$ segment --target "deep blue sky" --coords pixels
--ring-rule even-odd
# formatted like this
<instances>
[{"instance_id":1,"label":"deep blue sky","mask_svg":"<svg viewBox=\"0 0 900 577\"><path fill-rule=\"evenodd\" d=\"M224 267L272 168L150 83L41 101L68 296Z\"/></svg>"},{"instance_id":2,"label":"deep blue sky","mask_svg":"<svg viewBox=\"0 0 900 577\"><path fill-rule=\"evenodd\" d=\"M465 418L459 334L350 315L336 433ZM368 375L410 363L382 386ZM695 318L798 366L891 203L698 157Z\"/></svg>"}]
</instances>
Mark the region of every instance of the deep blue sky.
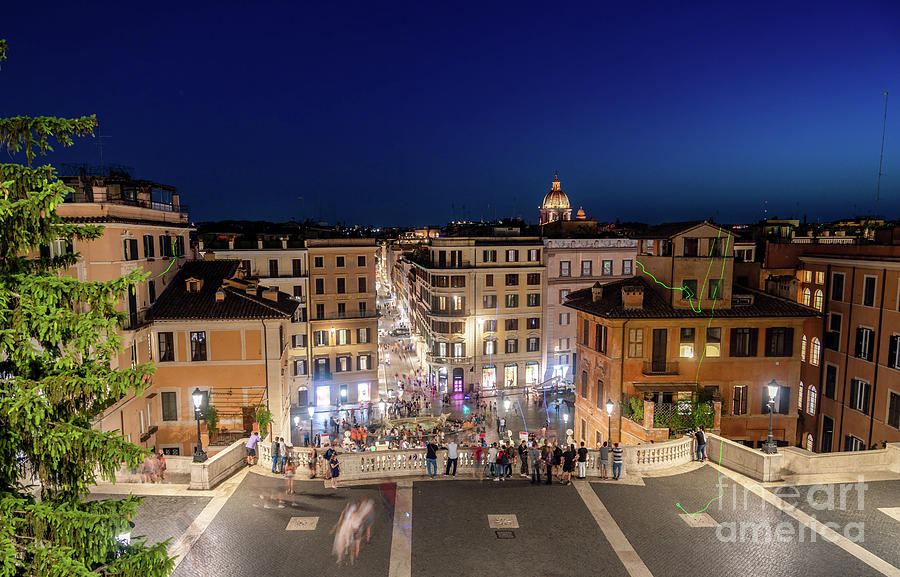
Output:
<instances>
[{"instance_id":1,"label":"deep blue sky","mask_svg":"<svg viewBox=\"0 0 900 577\"><path fill-rule=\"evenodd\" d=\"M97 115L104 135L104 160L136 167L136 176L177 186L194 219L315 217L384 225L442 223L451 218L519 214L531 222L557 168L572 203L600 220L668 220L713 217L725 222L761 219L764 200L769 200L769 216L808 215L811 221L873 211L884 90L892 90L881 212L896 219L900 209L900 1L812 3L700 2L516 3L507 2L394 4L377 2L256 3L174 4L119 2L85 9L81 3L8 2L4 7L0 36L9 40L9 59L0 72L0 114ZM99 162L96 138L50 158L55 161Z\"/></svg>"}]
</instances>

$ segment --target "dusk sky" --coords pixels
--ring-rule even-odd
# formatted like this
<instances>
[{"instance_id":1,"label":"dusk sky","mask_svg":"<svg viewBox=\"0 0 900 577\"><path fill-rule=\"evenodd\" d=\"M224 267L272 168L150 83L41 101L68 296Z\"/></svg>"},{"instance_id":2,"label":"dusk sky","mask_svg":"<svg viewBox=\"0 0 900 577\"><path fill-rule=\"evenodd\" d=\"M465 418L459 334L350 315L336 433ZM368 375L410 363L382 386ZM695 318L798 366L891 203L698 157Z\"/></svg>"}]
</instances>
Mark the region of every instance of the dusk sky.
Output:
<instances>
[{"instance_id":1,"label":"dusk sky","mask_svg":"<svg viewBox=\"0 0 900 577\"><path fill-rule=\"evenodd\" d=\"M0 116L97 114L104 136L104 161L136 167L135 176L177 186L195 221L231 218L284 220L310 217L352 223L392 225L442 224L451 219L519 215L533 222L556 169L573 205L599 220L661 221L712 217L725 222L758 220L768 199L770 216L807 216L813 221L873 212L885 90L891 91L880 213L895 219L900 208L900 1L816 3L630 3L358 3L212 4L80 3L9 2L4 8L0 37L9 40L9 58L0 71ZM98 139L85 139L49 161L99 163Z\"/></svg>"}]
</instances>

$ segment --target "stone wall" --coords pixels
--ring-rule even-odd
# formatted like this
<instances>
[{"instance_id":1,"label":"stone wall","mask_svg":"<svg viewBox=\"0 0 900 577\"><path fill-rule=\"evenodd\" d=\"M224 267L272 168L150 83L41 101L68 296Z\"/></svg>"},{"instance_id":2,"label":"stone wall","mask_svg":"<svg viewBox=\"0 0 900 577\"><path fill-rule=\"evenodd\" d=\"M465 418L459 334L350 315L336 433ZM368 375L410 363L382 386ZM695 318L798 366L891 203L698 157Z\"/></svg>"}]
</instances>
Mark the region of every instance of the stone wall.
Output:
<instances>
[{"instance_id":1,"label":"stone wall","mask_svg":"<svg viewBox=\"0 0 900 577\"><path fill-rule=\"evenodd\" d=\"M248 439L241 439L229 445L227 449L221 451L204 462L200 463L191 463L191 478L189 489L207 490L214 487L226 479L243 466L246 466L246 451L245 447Z\"/></svg>"}]
</instances>

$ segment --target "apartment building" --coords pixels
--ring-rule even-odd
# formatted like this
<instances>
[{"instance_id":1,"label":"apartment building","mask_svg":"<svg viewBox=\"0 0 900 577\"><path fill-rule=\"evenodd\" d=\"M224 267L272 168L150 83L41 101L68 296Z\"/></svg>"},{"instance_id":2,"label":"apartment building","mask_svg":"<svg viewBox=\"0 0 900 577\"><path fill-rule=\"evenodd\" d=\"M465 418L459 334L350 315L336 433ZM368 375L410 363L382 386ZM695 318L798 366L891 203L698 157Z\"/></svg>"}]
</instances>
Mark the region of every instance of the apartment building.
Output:
<instances>
[{"instance_id":1,"label":"apartment building","mask_svg":"<svg viewBox=\"0 0 900 577\"><path fill-rule=\"evenodd\" d=\"M810 425L803 441L803 447L820 452L863 450L882 447L884 443L900 442L900 255L895 246L866 245L855 247L816 247L799 257L797 299L801 304L813 307L824 314L823 330L802 335L802 346L807 350L803 360L811 375L805 386L800 406Z\"/></svg>"},{"instance_id":2,"label":"apartment building","mask_svg":"<svg viewBox=\"0 0 900 577\"><path fill-rule=\"evenodd\" d=\"M543 243L539 237L504 236L515 231L497 230L501 236L451 237L433 239L426 254L410 258L415 272L411 271L408 279L413 294L410 309L415 328L424 337L425 369L430 380L443 392L459 393L472 391L477 387L484 391L519 388L538 384L541 379L543 320Z\"/></svg>"},{"instance_id":3,"label":"apartment building","mask_svg":"<svg viewBox=\"0 0 900 577\"><path fill-rule=\"evenodd\" d=\"M767 384L778 385L774 411L774 438L781 444L796 444L802 333L816 329L818 318L817 310L733 283L733 249L730 232L703 221L655 226L640 236L634 277L570 293L565 306L577 312L578 352L575 380L576 403L575 428L577 437L591 443L611 438L615 441L644 442L667 437L667 430L649 429L625 417L620 404L633 398L677 406L703 397L721 403L721 434L756 447L765 440L768 428ZM610 419L605 409L606 400L614 401L614 413Z\"/></svg>"},{"instance_id":4,"label":"apartment building","mask_svg":"<svg viewBox=\"0 0 900 577\"><path fill-rule=\"evenodd\" d=\"M309 400L319 407L337 406L348 403L365 403L377 399L379 394L377 373L378 351L375 269L377 248L374 239L348 239L307 240L309 271L309 338L311 366L297 368L311 371L314 396Z\"/></svg>"},{"instance_id":5,"label":"apartment building","mask_svg":"<svg viewBox=\"0 0 900 577\"><path fill-rule=\"evenodd\" d=\"M543 241L546 266L544 289L544 342L542 362L542 379L547 380L556 377L571 381L577 364L576 342L577 338L575 313L564 305L567 296L574 291L589 287L598 282L605 283L630 277L634 274L634 261L638 243L635 239L617 238L548 238Z\"/></svg>"}]
</instances>

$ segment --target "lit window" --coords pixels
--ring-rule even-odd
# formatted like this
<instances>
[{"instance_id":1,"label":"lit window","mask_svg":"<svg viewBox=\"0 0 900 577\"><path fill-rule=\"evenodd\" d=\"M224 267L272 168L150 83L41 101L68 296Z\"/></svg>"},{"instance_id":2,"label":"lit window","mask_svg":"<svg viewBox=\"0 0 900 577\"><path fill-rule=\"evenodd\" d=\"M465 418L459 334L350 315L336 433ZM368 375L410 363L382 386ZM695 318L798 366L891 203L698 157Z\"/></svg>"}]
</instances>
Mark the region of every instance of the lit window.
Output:
<instances>
[{"instance_id":1,"label":"lit window","mask_svg":"<svg viewBox=\"0 0 900 577\"><path fill-rule=\"evenodd\" d=\"M821 346L820 342L818 338L813 338L811 345L810 352L810 363L814 366L818 366L819 364L821 350Z\"/></svg>"},{"instance_id":2,"label":"lit window","mask_svg":"<svg viewBox=\"0 0 900 577\"><path fill-rule=\"evenodd\" d=\"M803 405L804 388L805 388L803 383L801 380L799 384L798 405L798 410L802 411Z\"/></svg>"},{"instance_id":3,"label":"lit window","mask_svg":"<svg viewBox=\"0 0 900 577\"><path fill-rule=\"evenodd\" d=\"M824 284L825 280L825 273L822 271L817 271L815 274L815 280L816 284Z\"/></svg>"},{"instance_id":4,"label":"lit window","mask_svg":"<svg viewBox=\"0 0 900 577\"><path fill-rule=\"evenodd\" d=\"M810 306L811 300L811 292L808 288L804 288L802 292L802 295L801 302L803 305Z\"/></svg>"},{"instance_id":5,"label":"lit window","mask_svg":"<svg viewBox=\"0 0 900 577\"><path fill-rule=\"evenodd\" d=\"M812 452L814 447L814 439L812 435L813 434L807 433L805 443L805 449L808 451Z\"/></svg>"},{"instance_id":6,"label":"lit window","mask_svg":"<svg viewBox=\"0 0 900 577\"><path fill-rule=\"evenodd\" d=\"M815 415L816 411L817 397L817 390L815 386L811 385L808 390L807 409L808 414Z\"/></svg>"},{"instance_id":7,"label":"lit window","mask_svg":"<svg viewBox=\"0 0 900 577\"><path fill-rule=\"evenodd\" d=\"M823 309L824 295L822 290L816 289L814 298L813 305L817 310L822 311Z\"/></svg>"},{"instance_id":8,"label":"lit window","mask_svg":"<svg viewBox=\"0 0 900 577\"><path fill-rule=\"evenodd\" d=\"M694 342L695 328L680 328L680 356L683 358L693 358L694 354Z\"/></svg>"},{"instance_id":9,"label":"lit window","mask_svg":"<svg viewBox=\"0 0 900 577\"><path fill-rule=\"evenodd\" d=\"M806 335L803 335L801 339L801 361L804 362L806 361L807 345L808 341Z\"/></svg>"}]
</instances>

